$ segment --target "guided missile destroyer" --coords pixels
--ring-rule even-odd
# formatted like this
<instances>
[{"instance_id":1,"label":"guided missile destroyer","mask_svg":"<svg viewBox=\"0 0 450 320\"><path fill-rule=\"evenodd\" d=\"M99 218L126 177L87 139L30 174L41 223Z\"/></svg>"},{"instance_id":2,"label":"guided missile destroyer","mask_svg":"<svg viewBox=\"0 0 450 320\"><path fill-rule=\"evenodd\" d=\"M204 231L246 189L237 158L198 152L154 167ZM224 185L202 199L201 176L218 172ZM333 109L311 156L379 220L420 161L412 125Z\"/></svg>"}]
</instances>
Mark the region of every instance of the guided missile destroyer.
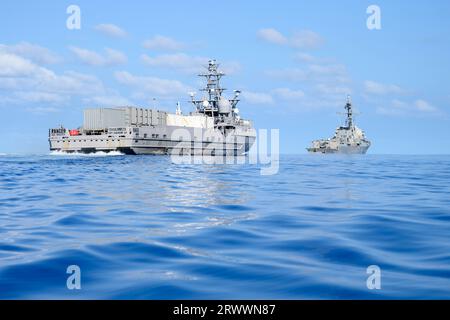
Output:
<instances>
[{"instance_id":1,"label":"guided missile destroyer","mask_svg":"<svg viewBox=\"0 0 450 320\"><path fill-rule=\"evenodd\" d=\"M215 60L210 60L206 72L198 75L206 80L206 86L200 90L203 94L202 99L195 99L195 93L190 93L191 102L196 110L184 116L178 102L175 114L164 111L135 107L100 108L84 110L84 121L83 126L71 130L61 127L49 130L49 142L51 151L74 152L85 153L118 151L127 154L167 154L188 155L242 155L249 151L256 138L256 132L251 122L241 118L237 107L240 91L234 90L234 98L228 99L222 95L225 90L219 82L225 74L218 70L218 65Z\"/></svg>"},{"instance_id":2,"label":"guided missile destroyer","mask_svg":"<svg viewBox=\"0 0 450 320\"><path fill-rule=\"evenodd\" d=\"M346 114L346 120L345 125L337 128L334 136L330 139L314 140L312 143L311 147L306 149L311 153L322 153L326 154L330 153L353 154L365 154L371 145L370 141L366 139L364 132L354 124L353 117L353 108L349 95L345 106Z\"/></svg>"}]
</instances>

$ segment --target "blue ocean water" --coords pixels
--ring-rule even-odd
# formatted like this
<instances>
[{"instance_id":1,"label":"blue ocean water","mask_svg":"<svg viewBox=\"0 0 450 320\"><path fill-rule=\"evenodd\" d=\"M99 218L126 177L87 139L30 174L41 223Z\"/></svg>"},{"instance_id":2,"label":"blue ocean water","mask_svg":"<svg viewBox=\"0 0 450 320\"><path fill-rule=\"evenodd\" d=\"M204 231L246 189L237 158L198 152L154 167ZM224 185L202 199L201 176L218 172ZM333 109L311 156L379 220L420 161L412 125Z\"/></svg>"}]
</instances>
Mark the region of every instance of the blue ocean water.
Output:
<instances>
[{"instance_id":1,"label":"blue ocean water","mask_svg":"<svg viewBox=\"0 0 450 320\"><path fill-rule=\"evenodd\" d=\"M218 299L227 298L309 299L450 298L450 156L327 156L305 155L281 157L279 174L261 177L259 165L175 165L165 156L7 156L0 156L0 299L90 298L161 299ZM368 290L366 268L375 264L381 268L381 290ZM67 290L68 265L78 265L81 270L81 290Z\"/></svg>"}]
</instances>

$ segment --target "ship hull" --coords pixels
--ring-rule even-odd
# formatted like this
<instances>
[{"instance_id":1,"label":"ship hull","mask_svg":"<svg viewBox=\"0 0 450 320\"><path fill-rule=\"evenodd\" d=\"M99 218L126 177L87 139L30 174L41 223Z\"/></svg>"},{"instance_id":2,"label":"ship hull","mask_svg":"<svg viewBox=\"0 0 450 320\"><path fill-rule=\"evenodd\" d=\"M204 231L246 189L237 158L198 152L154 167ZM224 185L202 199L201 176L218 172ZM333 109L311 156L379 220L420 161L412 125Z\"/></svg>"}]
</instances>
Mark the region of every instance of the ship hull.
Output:
<instances>
[{"instance_id":1,"label":"ship hull","mask_svg":"<svg viewBox=\"0 0 450 320\"><path fill-rule=\"evenodd\" d=\"M218 147L213 151L209 148L198 149L188 148L173 148L169 146L160 148L144 147L130 147L108 148L104 147L94 148L71 148L69 149L65 148L51 147L49 151L71 153L82 153L87 154L101 152L109 153L112 152L119 152L125 155L181 155L179 156L188 155L219 156L223 155L234 156L244 155L248 152L252 144L251 141L247 146L241 145L237 147L233 145L225 145L219 149Z\"/></svg>"},{"instance_id":2,"label":"ship hull","mask_svg":"<svg viewBox=\"0 0 450 320\"><path fill-rule=\"evenodd\" d=\"M119 152L130 155L162 155L166 154L177 155L242 155L249 151L256 138L256 134L254 129L239 129L234 132L228 133L226 137L221 136L220 132L216 130L180 127L146 127L136 128L132 127L124 128L118 132L117 129L101 134L84 134L73 136L50 135L49 140L50 151L54 151L72 153Z\"/></svg>"},{"instance_id":3,"label":"ship hull","mask_svg":"<svg viewBox=\"0 0 450 320\"><path fill-rule=\"evenodd\" d=\"M310 153L332 154L366 154L370 146L341 146L337 149L327 148L309 148L306 150Z\"/></svg>"}]
</instances>

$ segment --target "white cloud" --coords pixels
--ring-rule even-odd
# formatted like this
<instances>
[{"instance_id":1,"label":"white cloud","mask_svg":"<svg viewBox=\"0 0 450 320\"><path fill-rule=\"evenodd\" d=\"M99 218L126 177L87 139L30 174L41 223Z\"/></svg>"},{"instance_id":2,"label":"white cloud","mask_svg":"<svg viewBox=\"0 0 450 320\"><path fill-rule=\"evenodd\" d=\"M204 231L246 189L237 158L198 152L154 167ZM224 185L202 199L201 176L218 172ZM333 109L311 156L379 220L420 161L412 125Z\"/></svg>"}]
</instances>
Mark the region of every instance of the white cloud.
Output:
<instances>
[{"instance_id":1,"label":"white cloud","mask_svg":"<svg viewBox=\"0 0 450 320\"><path fill-rule=\"evenodd\" d=\"M280 80L284 82L301 83L301 90L293 90L286 87L284 90L276 89L272 91L278 100L284 100L283 105L285 109L289 109L294 112L301 110L315 110L329 108L340 108L345 101L346 95L351 93L351 79L347 71L346 66L335 62L331 59L317 58L308 54L302 54L298 57L306 64L299 67L297 67L266 71L266 74L276 80Z\"/></svg>"},{"instance_id":2,"label":"white cloud","mask_svg":"<svg viewBox=\"0 0 450 320\"><path fill-rule=\"evenodd\" d=\"M5 53L0 52L0 77L24 77L34 72L38 71L38 67L30 61L15 54Z\"/></svg>"},{"instance_id":3,"label":"white cloud","mask_svg":"<svg viewBox=\"0 0 450 320\"><path fill-rule=\"evenodd\" d=\"M338 64L327 65L311 64L307 66L302 68L291 68L274 70L270 70L265 73L272 77L277 78L288 81L301 82L305 81L309 82L314 81L327 81L338 83L344 83L349 82L349 77L347 73L346 66Z\"/></svg>"},{"instance_id":4,"label":"white cloud","mask_svg":"<svg viewBox=\"0 0 450 320\"><path fill-rule=\"evenodd\" d=\"M416 100L407 102L397 99L393 99L387 102L382 106L377 106L376 111L378 114L394 116L409 116L429 114L430 115L437 115L443 113L436 107L424 99L416 98ZM364 89L365 94L370 94L381 97L388 97L398 95L409 95L414 92L392 84L384 84L373 81L365 81L364 83L365 91ZM369 97L366 97L366 99L373 100Z\"/></svg>"},{"instance_id":5,"label":"white cloud","mask_svg":"<svg viewBox=\"0 0 450 320\"><path fill-rule=\"evenodd\" d=\"M288 68L286 69L282 69L272 70L266 71L266 74L270 77L276 78L287 81L303 81L308 80L308 73L305 69L295 68Z\"/></svg>"},{"instance_id":6,"label":"white cloud","mask_svg":"<svg viewBox=\"0 0 450 320\"><path fill-rule=\"evenodd\" d=\"M86 64L97 66L104 65L105 61L104 57L103 57L99 54L97 52L72 46L70 49L77 57L81 61Z\"/></svg>"},{"instance_id":7,"label":"white cloud","mask_svg":"<svg viewBox=\"0 0 450 320\"><path fill-rule=\"evenodd\" d=\"M406 109L408 108L408 104L405 102L397 99L393 99L395 100L392 100L391 105L396 109Z\"/></svg>"},{"instance_id":8,"label":"white cloud","mask_svg":"<svg viewBox=\"0 0 450 320\"><path fill-rule=\"evenodd\" d=\"M184 44L173 39L165 36L159 35L157 35L152 38L146 40L143 42L143 46L148 49L153 50L162 50L175 51L183 49L185 46Z\"/></svg>"},{"instance_id":9,"label":"white cloud","mask_svg":"<svg viewBox=\"0 0 450 320\"><path fill-rule=\"evenodd\" d=\"M87 97L83 99L83 102L87 104L94 104L95 106L104 107L130 106L134 104L129 100L123 97L116 93L111 93L107 95L101 95L97 96Z\"/></svg>"},{"instance_id":10,"label":"white cloud","mask_svg":"<svg viewBox=\"0 0 450 320\"><path fill-rule=\"evenodd\" d=\"M409 105L405 102L397 99L393 99L388 105L377 107L376 112L379 114L387 116L395 116L404 115L408 113L412 110L411 106Z\"/></svg>"},{"instance_id":11,"label":"white cloud","mask_svg":"<svg viewBox=\"0 0 450 320\"><path fill-rule=\"evenodd\" d=\"M251 104L268 105L275 104L275 101L288 101L297 102L305 97L305 93L301 90L295 90L288 88L276 88L267 92L263 92L245 91L242 92L242 97L245 102Z\"/></svg>"},{"instance_id":12,"label":"white cloud","mask_svg":"<svg viewBox=\"0 0 450 320\"><path fill-rule=\"evenodd\" d=\"M292 46L297 48L306 49L315 49L323 45L324 41L322 37L317 33L310 30L301 30L303 31L299 31L294 34L290 41Z\"/></svg>"},{"instance_id":13,"label":"white cloud","mask_svg":"<svg viewBox=\"0 0 450 320\"><path fill-rule=\"evenodd\" d=\"M48 103L62 103L68 99L67 95L55 93L53 92L31 91L18 91L13 93L14 97L18 100L27 102L36 103L41 103L39 102Z\"/></svg>"},{"instance_id":14,"label":"white cloud","mask_svg":"<svg viewBox=\"0 0 450 320\"><path fill-rule=\"evenodd\" d=\"M379 95L400 94L404 94L408 92L396 85L390 84L384 84L377 82L368 80L364 82L364 89L365 93L370 94Z\"/></svg>"},{"instance_id":15,"label":"white cloud","mask_svg":"<svg viewBox=\"0 0 450 320\"><path fill-rule=\"evenodd\" d=\"M311 64L336 64L336 60L332 58L322 57L318 57L308 53L302 52L298 52L294 54L294 60L298 61L302 63Z\"/></svg>"},{"instance_id":16,"label":"white cloud","mask_svg":"<svg viewBox=\"0 0 450 320\"><path fill-rule=\"evenodd\" d=\"M299 53L295 54L295 59L299 60L300 61L310 63L318 61L316 60L318 59L314 56L310 54L301 52L297 52Z\"/></svg>"},{"instance_id":17,"label":"white cloud","mask_svg":"<svg viewBox=\"0 0 450 320\"><path fill-rule=\"evenodd\" d=\"M94 51L77 47L72 46L69 48L82 63L87 64L93 66L104 66L119 65L124 64L128 61L126 55L119 51L109 48L105 48L105 53L106 54L102 55Z\"/></svg>"},{"instance_id":18,"label":"white cloud","mask_svg":"<svg viewBox=\"0 0 450 320\"><path fill-rule=\"evenodd\" d=\"M121 28L116 25L112 24L100 24L96 26L95 25L95 30L96 30L106 35L111 37L122 38L127 36L127 32L125 31Z\"/></svg>"},{"instance_id":19,"label":"white cloud","mask_svg":"<svg viewBox=\"0 0 450 320\"><path fill-rule=\"evenodd\" d=\"M266 93L258 92L244 91L241 95L244 101L250 104L271 104L275 103L273 98L270 94Z\"/></svg>"},{"instance_id":20,"label":"white cloud","mask_svg":"<svg viewBox=\"0 0 450 320\"><path fill-rule=\"evenodd\" d=\"M192 56L182 53L178 53L174 54L165 54L152 57L145 54L141 55L141 61L148 66L178 69L188 73L196 73L201 71L208 62L209 59L205 57Z\"/></svg>"},{"instance_id":21,"label":"white cloud","mask_svg":"<svg viewBox=\"0 0 450 320\"><path fill-rule=\"evenodd\" d=\"M233 74L234 74L240 71L241 69L242 68L240 63L236 61L225 61L222 63L223 62L219 62L219 71L221 71L228 75Z\"/></svg>"},{"instance_id":22,"label":"white cloud","mask_svg":"<svg viewBox=\"0 0 450 320\"><path fill-rule=\"evenodd\" d=\"M48 64L55 64L61 62L62 58L48 49L44 47L26 42L21 42L14 45L10 45L0 44L0 52L15 54L21 56L37 63Z\"/></svg>"},{"instance_id":23,"label":"white cloud","mask_svg":"<svg viewBox=\"0 0 450 320\"><path fill-rule=\"evenodd\" d=\"M266 91L268 92L253 92L243 91L242 96L245 103L257 105L275 105L280 106L279 110L280 112L285 111L295 112L316 110L326 108L336 109L337 108L341 108L345 101L345 96L333 94L327 95L318 95L313 92L309 94L302 90L287 88L278 88L271 90Z\"/></svg>"},{"instance_id":24,"label":"white cloud","mask_svg":"<svg viewBox=\"0 0 450 320\"><path fill-rule=\"evenodd\" d=\"M153 94L152 98L156 95L162 96L185 95L193 89L177 80L162 79L157 77L145 76L136 76L126 71L115 72L115 77L118 82L131 88L134 90L134 95L137 97L149 97Z\"/></svg>"},{"instance_id":25,"label":"white cloud","mask_svg":"<svg viewBox=\"0 0 450 320\"><path fill-rule=\"evenodd\" d=\"M307 94L301 90L294 90L286 88L277 88L279 89L270 90L269 93L261 92L250 92L244 91L242 94L244 103L258 105L276 105L279 112L291 112L293 113L323 109L333 109L342 108L342 106L345 102L345 97L329 96L320 96L312 94Z\"/></svg>"},{"instance_id":26,"label":"white cloud","mask_svg":"<svg viewBox=\"0 0 450 320\"><path fill-rule=\"evenodd\" d=\"M7 77L0 74L0 88L7 92L9 101L14 103L35 102L60 103L67 100L72 96L95 95L107 91L102 82L93 76L69 71L59 75L48 69L31 64L31 66L27 71L26 76L23 76L23 69L20 64L15 72L9 72ZM3 58L0 53L0 66Z\"/></svg>"},{"instance_id":27,"label":"white cloud","mask_svg":"<svg viewBox=\"0 0 450 320\"><path fill-rule=\"evenodd\" d=\"M173 54L163 54L155 56L150 56L146 54L141 55L141 60L145 65L153 67L174 69L185 73L192 74L196 74L200 72L204 71L208 64L210 58L206 57L196 56L191 56L184 53L175 53ZM239 71L241 67L238 62L230 61L222 62L224 63L219 62L219 70L227 74L231 74L235 73Z\"/></svg>"},{"instance_id":28,"label":"white cloud","mask_svg":"<svg viewBox=\"0 0 450 320\"><path fill-rule=\"evenodd\" d=\"M106 58L106 64L112 65L116 65L123 64L127 63L127 57L123 52L109 48L105 48L106 55L105 60Z\"/></svg>"},{"instance_id":29,"label":"white cloud","mask_svg":"<svg viewBox=\"0 0 450 320\"><path fill-rule=\"evenodd\" d=\"M43 112L51 112L50 108L54 108L54 106L62 106L72 98L79 97L93 101L101 99L101 97L113 97L118 102L122 102L121 97L104 86L103 82L94 76L71 71L67 71L61 74L58 74L47 68L37 65L29 60L14 54L0 52L0 104L6 105L7 104L25 105L32 110ZM38 109L33 106L36 103L44 103L53 105Z\"/></svg>"},{"instance_id":30,"label":"white cloud","mask_svg":"<svg viewBox=\"0 0 450 320\"><path fill-rule=\"evenodd\" d=\"M378 114L388 116L400 115L404 113L399 111L391 108L381 107L377 107L376 112Z\"/></svg>"},{"instance_id":31,"label":"white cloud","mask_svg":"<svg viewBox=\"0 0 450 320\"><path fill-rule=\"evenodd\" d=\"M277 44L282 45L286 44L288 43L288 39L282 34L278 31L272 28L268 28L264 29L260 29L258 32L258 36L262 39L268 42Z\"/></svg>"},{"instance_id":32,"label":"white cloud","mask_svg":"<svg viewBox=\"0 0 450 320\"><path fill-rule=\"evenodd\" d=\"M95 93L97 94L105 91L105 88L101 80L99 80L96 76L85 74L80 73L72 71L67 71L61 76L57 76L55 80L58 80L58 84L55 83L57 89L63 91L71 93L76 93L81 91L86 94Z\"/></svg>"},{"instance_id":33,"label":"white cloud","mask_svg":"<svg viewBox=\"0 0 450 320\"><path fill-rule=\"evenodd\" d=\"M294 90L287 88L277 88L272 91L273 93L282 99L287 100L298 100L304 97L305 95L305 93L301 90Z\"/></svg>"},{"instance_id":34,"label":"white cloud","mask_svg":"<svg viewBox=\"0 0 450 320\"><path fill-rule=\"evenodd\" d=\"M414 105L416 109L417 110L423 112L436 112L437 110L437 108L426 101L421 99L414 101Z\"/></svg>"},{"instance_id":35,"label":"white cloud","mask_svg":"<svg viewBox=\"0 0 450 320\"><path fill-rule=\"evenodd\" d=\"M340 95L342 96L347 95L352 93L352 92L351 88L337 84L324 83L320 83L316 85L316 88L320 93L328 95Z\"/></svg>"},{"instance_id":36,"label":"white cloud","mask_svg":"<svg viewBox=\"0 0 450 320\"><path fill-rule=\"evenodd\" d=\"M26 111L36 114L43 114L60 112L61 110L57 108L53 107L29 107L31 108L26 108Z\"/></svg>"},{"instance_id":37,"label":"white cloud","mask_svg":"<svg viewBox=\"0 0 450 320\"><path fill-rule=\"evenodd\" d=\"M337 62L336 59L324 57L318 57L309 53L309 50L317 49L324 45L325 41L321 35L311 30L301 30L289 35L283 33L275 29L262 29L258 31L258 37L268 42L299 50L292 56L299 65L291 67L270 70L266 70L265 74L273 79L273 81L282 81L283 85L287 82L292 82L296 87L300 82L301 86L301 90L296 90L288 88L280 88L270 91L271 95L278 101L282 101L283 109L288 109L294 112L301 110L335 109L341 108L345 101L346 95L352 92L351 85L352 81L347 69L346 65Z\"/></svg>"},{"instance_id":38,"label":"white cloud","mask_svg":"<svg viewBox=\"0 0 450 320\"><path fill-rule=\"evenodd\" d=\"M309 71L311 74L322 75L345 75L346 73L346 67L343 65L338 64L334 65L325 65L313 64L308 66Z\"/></svg>"},{"instance_id":39,"label":"white cloud","mask_svg":"<svg viewBox=\"0 0 450 320\"><path fill-rule=\"evenodd\" d=\"M257 32L258 37L268 42L280 45L285 45L301 49L315 49L323 45L324 39L317 33L313 31L309 30L301 30L296 32L290 37L285 36L279 31L273 28L267 28L261 29Z\"/></svg>"},{"instance_id":40,"label":"white cloud","mask_svg":"<svg viewBox=\"0 0 450 320\"><path fill-rule=\"evenodd\" d=\"M405 102L397 99L393 99L387 106L378 107L375 111L379 114L391 116L412 116L420 114L426 114L435 115L440 113L438 108L429 103L428 101L421 99L416 100L410 103Z\"/></svg>"},{"instance_id":41,"label":"white cloud","mask_svg":"<svg viewBox=\"0 0 450 320\"><path fill-rule=\"evenodd\" d=\"M24 91L37 92L74 93L79 91L90 93L104 88L102 83L95 77L74 72L66 72L60 75L44 67L39 66L24 58L14 55L0 53L0 88L14 92L26 92Z\"/></svg>"}]
</instances>

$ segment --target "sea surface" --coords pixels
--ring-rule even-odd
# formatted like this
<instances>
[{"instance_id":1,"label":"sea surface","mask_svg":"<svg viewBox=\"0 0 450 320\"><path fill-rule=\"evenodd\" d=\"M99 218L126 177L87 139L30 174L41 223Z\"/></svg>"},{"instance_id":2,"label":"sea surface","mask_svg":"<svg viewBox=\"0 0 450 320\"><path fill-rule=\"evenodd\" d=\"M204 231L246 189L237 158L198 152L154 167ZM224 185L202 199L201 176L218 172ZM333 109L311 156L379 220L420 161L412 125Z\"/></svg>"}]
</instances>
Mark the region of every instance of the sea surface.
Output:
<instances>
[{"instance_id":1,"label":"sea surface","mask_svg":"<svg viewBox=\"0 0 450 320\"><path fill-rule=\"evenodd\" d=\"M349 299L450 298L450 156L323 156L313 155L281 156L279 173L262 177L260 168L264 165L174 164L168 156L100 155L93 156L72 155L0 156L0 299L248 299ZM68 277L67 268L72 265L80 267L81 290L69 290L66 285ZM374 265L381 269L381 289L369 289L367 268Z\"/></svg>"}]
</instances>

